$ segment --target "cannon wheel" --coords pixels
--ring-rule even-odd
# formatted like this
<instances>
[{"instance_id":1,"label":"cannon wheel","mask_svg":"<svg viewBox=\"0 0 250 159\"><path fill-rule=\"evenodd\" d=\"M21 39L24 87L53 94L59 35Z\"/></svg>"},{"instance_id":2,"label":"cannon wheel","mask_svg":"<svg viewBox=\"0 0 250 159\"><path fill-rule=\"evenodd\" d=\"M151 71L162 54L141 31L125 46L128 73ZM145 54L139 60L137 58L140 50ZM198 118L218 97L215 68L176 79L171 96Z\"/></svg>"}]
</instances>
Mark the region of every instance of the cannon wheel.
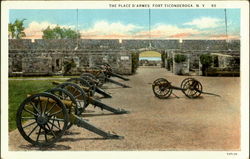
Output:
<instances>
[{"instance_id":1,"label":"cannon wheel","mask_svg":"<svg viewBox=\"0 0 250 159\"><path fill-rule=\"evenodd\" d=\"M112 72L112 67L107 63L103 64L103 65L107 71Z\"/></svg>"},{"instance_id":2,"label":"cannon wheel","mask_svg":"<svg viewBox=\"0 0 250 159\"><path fill-rule=\"evenodd\" d=\"M25 99L20 105L16 115L16 121L17 127L20 133L24 138L27 141L34 145L39 146L48 146L53 144L60 139L66 130L68 125L69 118L68 111L65 106L60 100L59 98L49 93L43 93L35 94Z\"/></svg>"},{"instance_id":3,"label":"cannon wheel","mask_svg":"<svg viewBox=\"0 0 250 159\"><path fill-rule=\"evenodd\" d=\"M90 79L97 80L98 81L97 86L100 87L104 84L105 80L102 80L96 76L90 73L85 73L81 74L81 76L82 77L86 76L92 78ZM104 74L101 76L106 76ZM103 79L103 78L102 77L102 79Z\"/></svg>"},{"instance_id":4,"label":"cannon wheel","mask_svg":"<svg viewBox=\"0 0 250 159\"><path fill-rule=\"evenodd\" d=\"M99 81L98 85L99 87L103 86L103 85L106 81L106 76L104 72L102 71L100 71L96 76L96 77Z\"/></svg>"},{"instance_id":5,"label":"cannon wheel","mask_svg":"<svg viewBox=\"0 0 250 159\"><path fill-rule=\"evenodd\" d=\"M165 99L169 97L172 93L172 89L169 87L171 86L170 81L169 83L166 79L162 78L160 78L156 80L153 83L152 88L155 96L161 99Z\"/></svg>"},{"instance_id":6,"label":"cannon wheel","mask_svg":"<svg viewBox=\"0 0 250 159\"><path fill-rule=\"evenodd\" d=\"M101 66L94 66L90 67L90 69L94 69L99 71L95 73L97 74L94 75L98 80L99 81L98 86L101 87L106 81L106 77L107 77L104 70Z\"/></svg>"},{"instance_id":7,"label":"cannon wheel","mask_svg":"<svg viewBox=\"0 0 250 159\"><path fill-rule=\"evenodd\" d=\"M81 76L80 78L87 81L91 86L91 87L95 87L96 90L97 82L94 81L91 77L85 76Z\"/></svg>"},{"instance_id":8,"label":"cannon wheel","mask_svg":"<svg viewBox=\"0 0 250 159\"><path fill-rule=\"evenodd\" d=\"M109 73L113 73L112 72L112 69L110 65L106 63L105 63L100 66L100 67L104 69L106 73L107 71L108 73L107 72L106 75L109 79L111 77Z\"/></svg>"},{"instance_id":9,"label":"cannon wheel","mask_svg":"<svg viewBox=\"0 0 250 159\"><path fill-rule=\"evenodd\" d=\"M66 83L63 83L57 86L57 88L61 88L66 90L71 93L76 100L77 102L77 107L78 105L77 110L78 114L80 114L85 111L85 109L88 105L89 103L87 97L87 95L81 87L74 83L64 82Z\"/></svg>"},{"instance_id":10,"label":"cannon wheel","mask_svg":"<svg viewBox=\"0 0 250 159\"><path fill-rule=\"evenodd\" d=\"M73 114L79 115L79 113L77 107L81 107L79 106L77 106L77 102L73 95L71 93L64 89L60 88L54 88L49 90L48 90L45 92L51 93L58 97L61 100L70 100L72 102L70 106L65 106L69 109L68 110L69 115L71 113L75 113ZM71 126L72 128L73 123L69 122L67 128L68 130Z\"/></svg>"},{"instance_id":11,"label":"cannon wheel","mask_svg":"<svg viewBox=\"0 0 250 159\"><path fill-rule=\"evenodd\" d=\"M188 79L184 79L181 84L181 88L185 89L181 91L184 93L188 98L196 98L200 96L202 92L202 84L197 80L193 78L186 78Z\"/></svg>"},{"instance_id":12,"label":"cannon wheel","mask_svg":"<svg viewBox=\"0 0 250 159\"><path fill-rule=\"evenodd\" d=\"M193 78L185 78L181 83L181 88L183 88L184 83L185 83L189 80L196 80Z\"/></svg>"},{"instance_id":13,"label":"cannon wheel","mask_svg":"<svg viewBox=\"0 0 250 159\"><path fill-rule=\"evenodd\" d=\"M87 80L80 78L72 78L66 81L71 82L78 84L82 86L87 87L91 89L90 92L90 96L94 96L96 89L95 85L91 85Z\"/></svg>"}]
</instances>

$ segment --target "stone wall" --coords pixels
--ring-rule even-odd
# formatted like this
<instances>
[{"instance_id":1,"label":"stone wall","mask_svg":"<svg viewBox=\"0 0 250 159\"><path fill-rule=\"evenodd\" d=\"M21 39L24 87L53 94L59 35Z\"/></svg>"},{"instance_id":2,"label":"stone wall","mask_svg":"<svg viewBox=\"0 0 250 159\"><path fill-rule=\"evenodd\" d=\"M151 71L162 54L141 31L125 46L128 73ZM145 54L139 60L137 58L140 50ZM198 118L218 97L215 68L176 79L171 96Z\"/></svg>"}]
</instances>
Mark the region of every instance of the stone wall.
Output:
<instances>
[{"instance_id":1,"label":"stone wall","mask_svg":"<svg viewBox=\"0 0 250 159\"><path fill-rule=\"evenodd\" d=\"M183 54L184 55L186 56L186 60L182 62L178 63L175 62L175 60L173 60L173 73L177 75L187 75L189 74L190 64L190 55L188 54ZM181 54L183 53L174 53L173 55L173 59L174 59L176 55L183 55Z\"/></svg>"},{"instance_id":2,"label":"stone wall","mask_svg":"<svg viewBox=\"0 0 250 159\"><path fill-rule=\"evenodd\" d=\"M148 48L151 45L152 48L161 49L172 49L195 50L229 50L227 49L236 50L240 50L240 40L234 40L227 43L225 40L183 40L181 44L178 40L140 40L128 39L119 41L119 39L79 39L78 41L75 39L57 39L51 40L37 39L33 42L27 39L9 39L9 49L33 49L48 50L48 49L55 50L74 50L77 46L77 42L78 44L78 49L134 49Z\"/></svg>"},{"instance_id":3,"label":"stone wall","mask_svg":"<svg viewBox=\"0 0 250 159\"><path fill-rule=\"evenodd\" d=\"M173 57L173 53L178 53L189 54L189 62L185 66L181 66L184 73L188 72L186 68L197 69L197 60L200 54L213 52L215 50L219 50L221 51L226 50L225 54L235 54L239 56L240 44L240 40L231 41L227 44L225 40L183 40L180 44L179 40L139 40L129 39L125 40L111 39L107 40L103 39L96 40L86 39L79 39L78 42L73 39L60 39L48 40L38 39L32 42L31 40L23 39L9 39L9 71L10 75L20 72L28 74L33 72L37 74L51 74L58 75L64 73L64 64L68 59L73 59L77 66L70 71L74 74L79 74L81 68L88 67L104 63L109 63L113 68L116 73L125 74L132 74L132 61L131 53L134 52L140 53L144 49L148 50L149 45L154 50L161 52L166 52L166 58ZM178 67L176 64L175 70L176 72ZM49 70L44 70L43 66L47 68ZM29 62L29 64L22 64L25 62ZM230 48L234 51L229 51L228 48ZM41 68L37 67L42 64ZM36 67L34 63L38 63ZM34 62L31 61L33 57ZM79 48L76 48L77 44ZM166 61L166 67L168 64ZM31 67L34 64L34 68Z\"/></svg>"},{"instance_id":4,"label":"stone wall","mask_svg":"<svg viewBox=\"0 0 250 159\"><path fill-rule=\"evenodd\" d=\"M64 71L64 65L67 60L73 59L76 67L72 68L71 73L77 75L81 74L81 69L92 66L99 65L103 63L109 63L113 69L115 73L126 74L132 74L132 63L131 54L126 51L115 50L111 51L99 51L101 50L95 51L86 50L76 51L53 51L25 50L27 51L19 50L9 50L9 74L12 75L23 73L23 75L61 75Z\"/></svg>"},{"instance_id":5,"label":"stone wall","mask_svg":"<svg viewBox=\"0 0 250 159\"><path fill-rule=\"evenodd\" d=\"M36 57L24 56L26 57L22 58L22 70L23 74L28 75L52 75L52 67L51 62L52 64L52 59L51 57L47 57L39 56L41 57Z\"/></svg>"}]
</instances>

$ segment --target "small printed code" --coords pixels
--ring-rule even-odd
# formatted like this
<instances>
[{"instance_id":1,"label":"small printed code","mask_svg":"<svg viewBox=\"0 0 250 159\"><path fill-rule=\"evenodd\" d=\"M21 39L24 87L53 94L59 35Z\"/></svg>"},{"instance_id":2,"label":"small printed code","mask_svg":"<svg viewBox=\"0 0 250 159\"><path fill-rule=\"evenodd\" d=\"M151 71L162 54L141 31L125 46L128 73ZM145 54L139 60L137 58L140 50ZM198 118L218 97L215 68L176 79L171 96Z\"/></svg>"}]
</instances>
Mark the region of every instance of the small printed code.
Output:
<instances>
[{"instance_id":1,"label":"small printed code","mask_svg":"<svg viewBox=\"0 0 250 159\"><path fill-rule=\"evenodd\" d=\"M227 155L237 155L237 153L227 153Z\"/></svg>"}]
</instances>

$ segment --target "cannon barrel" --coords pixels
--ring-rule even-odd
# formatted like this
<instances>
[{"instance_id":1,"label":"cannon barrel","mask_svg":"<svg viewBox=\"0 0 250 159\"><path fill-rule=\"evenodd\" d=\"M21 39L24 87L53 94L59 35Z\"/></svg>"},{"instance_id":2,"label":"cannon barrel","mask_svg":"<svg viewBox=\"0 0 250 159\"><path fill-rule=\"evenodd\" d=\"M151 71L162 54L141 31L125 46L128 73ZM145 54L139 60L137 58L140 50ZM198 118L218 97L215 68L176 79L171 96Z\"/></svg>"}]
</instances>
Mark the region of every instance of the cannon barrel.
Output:
<instances>
[{"instance_id":1,"label":"cannon barrel","mask_svg":"<svg viewBox=\"0 0 250 159\"><path fill-rule=\"evenodd\" d=\"M106 78L106 82L107 81L111 83L115 83L114 84L124 87L122 88L131 88L131 87L121 83L113 80L109 78Z\"/></svg>"},{"instance_id":2,"label":"cannon barrel","mask_svg":"<svg viewBox=\"0 0 250 159\"><path fill-rule=\"evenodd\" d=\"M111 98L113 97L109 94L105 92L105 91L98 87L96 87L96 92L102 95L106 98ZM64 82L54 81L53 80L52 84L57 85L61 84ZM79 86L85 91L90 91L90 88L82 86Z\"/></svg>"},{"instance_id":3,"label":"cannon barrel","mask_svg":"<svg viewBox=\"0 0 250 159\"><path fill-rule=\"evenodd\" d=\"M106 98L111 98L113 97L109 94L105 92L105 91L98 87L96 87L96 92L102 95Z\"/></svg>"},{"instance_id":4,"label":"cannon barrel","mask_svg":"<svg viewBox=\"0 0 250 159\"><path fill-rule=\"evenodd\" d=\"M108 133L102 130L101 129L94 126L89 123L83 119L79 117L76 115L72 114L74 118L74 122L73 123L78 126L84 128L101 136L107 139L122 139L125 137L121 136L114 134Z\"/></svg>"},{"instance_id":5,"label":"cannon barrel","mask_svg":"<svg viewBox=\"0 0 250 159\"><path fill-rule=\"evenodd\" d=\"M93 105L102 109L104 109L108 111L112 112L116 114L125 114L130 112L127 111L122 109L118 109L112 108L112 107L100 102L92 97L91 96L87 96L87 103L89 103ZM59 82L54 81L53 84L57 84L57 85L61 83ZM82 96L78 96L77 99L81 99L83 98ZM73 91L74 93L74 90L70 90Z\"/></svg>"},{"instance_id":6,"label":"cannon barrel","mask_svg":"<svg viewBox=\"0 0 250 159\"><path fill-rule=\"evenodd\" d=\"M102 109L103 109L107 110L116 114L126 114L130 112L122 109L116 109L109 106L105 104L100 102L100 101L97 100L92 97L89 97L89 101L91 104L96 106Z\"/></svg>"},{"instance_id":7,"label":"cannon barrel","mask_svg":"<svg viewBox=\"0 0 250 159\"><path fill-rule=\"evenodd\" d=\"M115 77L117 77L126 81L129 81L129 79L122 76L118 74L112 72L108 72L109 75Z\"/></svg>"}]
</instances>

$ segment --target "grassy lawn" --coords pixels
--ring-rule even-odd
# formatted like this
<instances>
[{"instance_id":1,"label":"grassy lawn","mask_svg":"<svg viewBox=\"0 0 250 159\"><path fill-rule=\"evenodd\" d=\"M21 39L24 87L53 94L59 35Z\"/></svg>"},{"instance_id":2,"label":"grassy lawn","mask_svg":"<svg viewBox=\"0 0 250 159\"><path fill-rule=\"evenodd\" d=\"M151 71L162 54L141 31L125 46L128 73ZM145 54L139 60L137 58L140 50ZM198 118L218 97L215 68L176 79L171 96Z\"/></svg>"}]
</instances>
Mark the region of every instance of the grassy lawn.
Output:
<instances>
[{"instance_id":1,"label":"grassy lawn","mask_svg":"<svg viewBox=\"0 0 250 159\"><path fill-rule=\"evenodd\" d=\"M21 102L25 99L27 94L31 94L38 93L42 92L54 87L51 82L55 80L36 80L38 81L32 80L17 80L19 81L13 80L9 80L9 122L9 131L16 129L16 113Z\"/></svg>"},{"instance_id":2,"label":"grassy lawn","mask_svg":"<svg viewBox=\"0 0 250 159\"><path fill-rule=\"evenodd\" d=\"M38 76L32 77L33 76L29 76L25 77L9 77L9 79L35 79L39 78L37 79L42 78L76 78L80 76L50 76L44 77L46 76L40 76L42 77Z\"/></svg>"},{"instance_id":3,"label":"grassy lawn","mask_svg":"<svg viewBox=\"0 0 250 159\"><path fill-rule=\"evenodd\" d=\"M161 54L155 51L145 51L141 53L140 52L140 57L161 57Z\"/></svg>"}]
</instances>

